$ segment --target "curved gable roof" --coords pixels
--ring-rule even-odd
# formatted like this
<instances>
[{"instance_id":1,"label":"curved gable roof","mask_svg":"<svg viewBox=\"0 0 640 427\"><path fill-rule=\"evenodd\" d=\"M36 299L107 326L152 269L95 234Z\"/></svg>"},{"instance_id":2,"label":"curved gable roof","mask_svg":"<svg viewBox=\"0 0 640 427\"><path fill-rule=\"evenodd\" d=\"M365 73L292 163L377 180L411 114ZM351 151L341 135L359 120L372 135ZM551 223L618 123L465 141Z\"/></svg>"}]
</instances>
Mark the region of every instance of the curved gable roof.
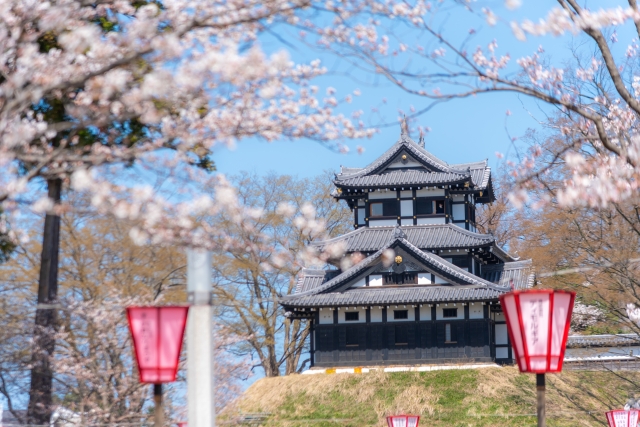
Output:
<instances>
[{"instance_id":1,"label":"curved gable roof","mask_svg":"<svg viewBox=\"0 0 640 427\"><path fill-rule=\"evenodd\" d=\"M425 267L440 276L458 285L478 286L496 291L509 291L508 287L500 286L481 278L458 267L438 256L421 250L406 239L404 233L397 234L375 253L330 280L318 286L312 287L300 284L295 289L307 289L302 292L282 297L283 301L304 296L317 295L336 291L371 268L378 265L385 250L392 248L400 247L423 263ZM306 276L304 274L300 279L304 281Z\"/></svg>"},{"instance_id":2,"label":"curved gable roof","mask_svg":"<svg viewBox=\"0 0 640 427\"><path fill-rule=\"evenodd\" d=\"M420 249L438 249L471 248L487 246L495 243L495 237L488 234L482 234L467 230L452 224L426 224L401 227L406 236L407 240ZM328 245L344 242L346 252L367 252L376 251L392 237L397 226L383 226L379 227L363 227L337 237L324 241L313 242L311 245L321 250Z\"/></svg>"},{"instance_id":3,"label":"curved gable roof","mask_svg":"<svg viewBox=\"0 0 640 427\"><path fill-rule=\"evenodd\" d=\"M450 164L438 158L411 139L404 131L395 144L369 165L363 168L355 168L341 167L341 172L335 176L334 182L336 186L361 187L367 187L401 185L432 185L462 183L470 181L473 185L482 189L486 188L490 180L491 173L487 160L476 162L457 164ZM387 170L385 169L403 153L408 154L428 170L405 169Z\"/></svg>"},{"instance_id":4,"label":"curved gable roof","mask_svg":"<svg viewBox=\"0 0 640 427\"><path fill-rule=\"evenodd\" d=\"M407 134L403 132L397 142L389 149L369 165L362 169L350 168L343 168L341 173L337 176L336 181L338 182L345 179L350 179L367 175L379 173L399 155L404 151L413 156L415 160L421 163L427 168L436 172L443 172L454 173L468 176L468 171L465 169L456 169L444 161L438 158L417 144Z\"/></svg>"}]
</instances>

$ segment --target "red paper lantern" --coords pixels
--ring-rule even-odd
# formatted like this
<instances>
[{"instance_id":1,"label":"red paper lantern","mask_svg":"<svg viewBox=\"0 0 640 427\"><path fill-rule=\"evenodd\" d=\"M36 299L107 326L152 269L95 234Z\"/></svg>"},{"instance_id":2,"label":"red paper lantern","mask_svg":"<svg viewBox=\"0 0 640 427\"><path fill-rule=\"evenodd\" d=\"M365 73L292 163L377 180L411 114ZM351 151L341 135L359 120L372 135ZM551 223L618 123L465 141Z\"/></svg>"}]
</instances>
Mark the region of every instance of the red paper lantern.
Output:
<instances>
[{"instance_id":1,"label":"red paper lantern","mask_svg":"<svg viewBox=\"0 0 640 427\"><path fill-rule=\"evenodd\" d=\"M638 423L639 415L640 411L636 410L613 410L606 413L607 419L609 427L637 427Z\"/></svg>"},{"instance_id":2,"label":"red paper lantern","mask_svg":"<svg viewBox=\"0 0 640 427\"><path fill-rule=\"evenodd\" d=\"M515 358L521 372L541 373L554 372L560 372L562 368L565 350L575 298L575 292L559 290L537 289L533 290L516 291L502 295L500 299L507 324L512 346L515 352Z\"/></svg>"},{"instance_id":3,"label":"red paper lantern","mask_svg":"<svg viewBox=\"0 0 640 427\"><path fill-rule=\"evenodd\" d=\"M395 415L393 416L388 416L387 419L388 427L418 427L420 417L416 415Z\"/></svg>"},{"instance_id":4,"label":"red paper lantern","mask_svg":"<svg viewBox=\"0 0 640 427\"><path fill-rule=\"evenodd\" d=\"M144 383L152 383L156 384L175 381L177 373L180 353L188 312L188 306L165 306L163 307L127 307L127 316L133 340L134 348L139 371L140 381Z\"/></svg>"}]
</instances>

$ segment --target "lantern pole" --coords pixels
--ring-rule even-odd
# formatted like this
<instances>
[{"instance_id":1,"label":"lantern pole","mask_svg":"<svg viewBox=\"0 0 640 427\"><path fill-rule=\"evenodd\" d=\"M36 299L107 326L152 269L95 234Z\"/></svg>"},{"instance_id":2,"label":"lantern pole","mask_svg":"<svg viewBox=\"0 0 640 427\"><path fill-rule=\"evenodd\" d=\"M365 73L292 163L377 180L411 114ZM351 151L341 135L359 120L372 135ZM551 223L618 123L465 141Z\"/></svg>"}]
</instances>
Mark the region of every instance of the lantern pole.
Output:
<instances>
[{"instance_id":1,"label":"lantern pole","mask_svg":"<svg viewBox=\"0 0 640 427\"><path fill-rule=\"evenodd\" d=\"M187 383L188 423L189 427L215 427L214 393L213 350L213 315L211 303L211 256L210 252L193 249L188 249L187 254L187 289L190 306L187 328Z\"/></svg>"},{"instance_id":2,"label":"lantern pole","mask_svg":"<svg viewBox=\"0 0 640 427\"><path fill-rule=\"evenodd\" d=\"M153 383L154 401L155 407L154 412L154 416L155 422L154 427L162 427L164 423L163 393L162 388L162 383L154 384Z\"/></svg>"},{"instance_id":3,"label":"lantern pole","mask_svg":"<svg viewBox=\"0 0 640 427\"><path fill-rule=\"evenodd\" d=\"M537 411L538 427L546 427L546 421L545 398L545 373L536 373L537 403Z\"/></svg>"}]
</instances>

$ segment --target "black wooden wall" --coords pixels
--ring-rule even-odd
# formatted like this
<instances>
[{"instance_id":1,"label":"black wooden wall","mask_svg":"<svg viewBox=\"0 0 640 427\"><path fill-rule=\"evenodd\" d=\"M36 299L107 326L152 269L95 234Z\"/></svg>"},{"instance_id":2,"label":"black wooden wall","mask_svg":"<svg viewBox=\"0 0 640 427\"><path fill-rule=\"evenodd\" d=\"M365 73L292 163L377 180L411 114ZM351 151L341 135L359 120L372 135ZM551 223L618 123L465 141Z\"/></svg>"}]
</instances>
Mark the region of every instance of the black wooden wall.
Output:
<instances>
[{"instance_id":1,"label":"black wooden wall","mask_svg":"<svg viewBox=\"0 0 640 427\"><path fill-rule=\"evenodd\" d=\"M488 319L417 321L349 324L314 325L315 341L313 359L314 366L356 366L364 364L426 363L440 363L470 361L484 362L491 361L491 345L492 321ZM446 342L446 327L449 323L451 330L451 342Z\"/></svg>"}]
</instances>

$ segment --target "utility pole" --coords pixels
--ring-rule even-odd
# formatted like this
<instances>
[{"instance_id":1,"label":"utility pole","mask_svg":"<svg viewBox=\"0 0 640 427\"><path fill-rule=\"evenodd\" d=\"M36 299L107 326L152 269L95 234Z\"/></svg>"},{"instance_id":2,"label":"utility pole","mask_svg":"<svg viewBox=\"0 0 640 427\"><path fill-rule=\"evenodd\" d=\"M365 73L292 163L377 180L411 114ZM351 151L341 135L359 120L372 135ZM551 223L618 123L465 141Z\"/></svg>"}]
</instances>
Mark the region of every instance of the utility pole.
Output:
<instances>
[{"instance_id":1,"label":"utility pole","mask_svg":"<svg viewBox=\"0 0 640 427\"><path fill-rule=\"evenodd\" d=\"M187 327L187 377L188 427L215 427L214 390L213 351L213 312L211 304L211 269L212 269L210 252L201 250L189 249L187 253L187 283L188 299L190 306Z\"/></svg>"}]
</instances>

